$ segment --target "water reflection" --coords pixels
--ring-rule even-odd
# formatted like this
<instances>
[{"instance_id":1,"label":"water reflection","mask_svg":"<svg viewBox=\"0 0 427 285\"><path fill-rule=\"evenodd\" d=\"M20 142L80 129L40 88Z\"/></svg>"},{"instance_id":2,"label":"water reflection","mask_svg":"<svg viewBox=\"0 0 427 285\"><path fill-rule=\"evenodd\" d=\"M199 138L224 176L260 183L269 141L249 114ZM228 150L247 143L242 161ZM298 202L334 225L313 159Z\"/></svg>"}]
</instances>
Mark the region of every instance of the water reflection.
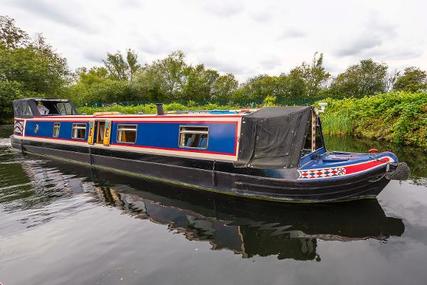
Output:
<instances>
[{"instance_id":1,"label":"water reflection","mask_svg":"<svg viewBox=\"0 0 427 285\"><path fill-rule=\"evenodd\" d=\"M347 241L371 238L384 240L393 235L400 236L404 230L403 222L399 219L386 217L378 202L374 201L335 207L316 207L286 206L276 207L252 203L211 199L201 203L196 199L190 202L170 196L160 196L152 193L142 192L135 193L133 188L121 187L100 187L96 189L100 198L108 204L120 208L125 212L143 219L149 219L154 222L167 225L174 232L183 234L188 240L204 240L210 242L213 250L220 249L229 249L245 257L277 255L278 259L291 258L298 260L321 260L316 251L318 239L329 240Z\"/></svg>"},{"instance_id":2,"label":"water reflection","mask_svg":"<svg viewBox=\"0 0 427 285\"><path fill-rule=\"evenodd\" d=\"M47 205L63 198L70 199L78 193L85 193L89 198L84 201L88 204L99 204L120 209L124 213L136 218L149 220L155 223L166 225L171 232L185 236L189 240L208 241L212 250L226 249L240 255L244 258L274 255L279 259L312 260L322 260L317 251L318 240L348 241L366 239L386 240L389 236L400 236L405 231L401 219L386 216L383 210L376 200L334 205L307 206L254 202L220 197L216 195L203 193L150 182L60 162L39 160L26 155L26 159L8 169L7 177L24 177L28 180L19 181L19 186L0 192L0 202L8 212L32 208L45 208L32 214L32 220L21 221L30 227L46 222L59 214L64 215L65 210L54 209L49 212ZM4 167L0 167L0 173L4 171Z\"/></svg>"}]
</instances>

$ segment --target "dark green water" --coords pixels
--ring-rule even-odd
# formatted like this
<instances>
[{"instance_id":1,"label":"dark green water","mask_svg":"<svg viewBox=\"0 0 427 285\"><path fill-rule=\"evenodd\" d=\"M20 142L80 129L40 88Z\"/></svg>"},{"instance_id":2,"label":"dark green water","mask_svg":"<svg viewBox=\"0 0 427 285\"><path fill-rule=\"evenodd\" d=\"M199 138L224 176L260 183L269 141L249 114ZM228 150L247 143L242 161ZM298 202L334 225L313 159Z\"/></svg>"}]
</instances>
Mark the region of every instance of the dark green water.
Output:
<instances>
[{"instance_id":1,"label":"dark green water","mask_svg":"<svg viewBox=\"0 0 427 285\"><path fill-rule=\"evenodd\" d=\"M403 182L392 181L375 201L316 206L299 206L282 204L245 202L240 200L232 200L115 175L79 166L22 155L10 149L8 137L11 128L0 128L0 172L0 283L6 285L27 284L264 284L425 284L427 279L426 261L427 257L427 155L420 150L346 138L327 138L328 149L362 151L374 147L393 150L413 168L412 180Z\"/></svg>"}]
</instances>

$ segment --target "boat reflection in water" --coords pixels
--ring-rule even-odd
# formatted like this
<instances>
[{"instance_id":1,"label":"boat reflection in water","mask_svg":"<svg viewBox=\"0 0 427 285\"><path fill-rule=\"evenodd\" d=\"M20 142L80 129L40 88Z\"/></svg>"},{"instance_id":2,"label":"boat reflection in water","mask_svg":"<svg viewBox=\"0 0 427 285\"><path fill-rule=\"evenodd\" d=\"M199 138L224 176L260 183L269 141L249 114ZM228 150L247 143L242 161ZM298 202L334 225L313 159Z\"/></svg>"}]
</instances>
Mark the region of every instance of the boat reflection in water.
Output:
<instances>
[{"instance_id":1,"label":"boat reflection in water","mask_svg":"<svg viewBox=\"0 0 427 285\"><path fill-rule=\"evenodd\" d=\"M188 240L209 241L213 250L228 249L246 258L258 255L263 256L275 255L280 259L290 258L298 260L320 260L320 256L316 253L318 240L347 241L369 239L385 240L391 236L400 236L405 230L401 219L386 216L377 200L371 200L331 205L295 205L248 201L220 197L216 195L183 189L172 186L144 181L97 170L49 161L43 166L50 174L54 168L60 170L62 179L75 179L76 174L82 181L88 178L93 182L93 187L81 186L86 189L74 189L74 192L92 192L105 205L119 208L125 213L137 218L148 219L155 223L167 225L172 232L184 235ZM72 182L74 188L76 188L76 183Z\"/></svg>"}]
</instances>

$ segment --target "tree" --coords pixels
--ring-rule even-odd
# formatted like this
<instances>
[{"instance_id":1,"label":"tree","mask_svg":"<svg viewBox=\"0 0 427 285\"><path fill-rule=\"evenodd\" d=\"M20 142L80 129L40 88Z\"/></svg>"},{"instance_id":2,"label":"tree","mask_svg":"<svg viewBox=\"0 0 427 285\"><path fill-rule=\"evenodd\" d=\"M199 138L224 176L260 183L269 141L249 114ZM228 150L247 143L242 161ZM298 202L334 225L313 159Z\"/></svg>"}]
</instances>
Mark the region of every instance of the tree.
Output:
<instances>
[{"instance_id":1,"label":"tree","mask_svg":"<svg viewBox=\"0 0 427 285\"><path fill-rule=\"evenodd\" d=\"M323 54L321 53L319 54L316 52L313 57L312 62L310 65L304 62L299 66L291 70L289 80L294 80L299 81L299 84L304 83L304 97L314 97L318 96L320 91L330 77L330 73L327 72L323 65Z\"/></svg>"},{"instance_id":2,"label":"tree","mask_svg":"<svg viewBox=\"0 0 427 285\"><path fill-rule=\"evenodd\" d=\"M187 83L188 67L184 60L184 54L180 51L172 53L162 60L158 60L149 65L145 65L143 69L136 75L134 83L142 94L146 94L146 98L151 101L162 102L178 101L183 99L183 95L184 85Z\"/></svg>"},{"instance_id":3,"label":"tree","mask_svg":"<svg viewBox=\"0 0 427 285\"><path fill-rule=\"evenodd\" d=\"M66 61L55 53L49 46L41 42L34 42L25 47L13 48L0 48L0 78L10 82L14 81L19 82L23 90L22 94L31 94L35 93L39 96L60 96L62 89L67 82L69 73L66 65Z\"/></svg>"},{"instance_id":4,"label":"tree","mask_svg":"<svg viewBox=\"0 0 427 285\"><path fill-rule=\"evenodd\" d=\"M409 67L405 68L403 74L397 73L395 82L393 86L393 90L401 91L416 92L420 91L427 90L427 76L426 72L416 67Z\"/></svg>"},{"instance_id":5,"label":"tree","mask_svg":"<svg viewBox=\"0 0 427 285\"><path fill-rule=\"evenodd\" d=\"M136 53L130 49L128 49L126 55L126 59L128 67L129 72L129 80L132 80L135 74L141 67L141 66L138 62L138 57Z\"/></svg>"},{"instance_id":6,"label":"tree","mask_svg":"<svg viewBox=\"0 0 427 285\"><path fill-rule=\"evenodd\" d=\"M365 60L361 60L359 64L351 66L346 70L335 78L331 85L329 92L332 95L336 97L354 97L358 98L366 96L370 96L387 91L387 74L388 66L384 64L374 62L371 58Z\"/></svg>"},{"instance_id":7,"label":"tree","mask_svg":"<svg viewBox=\"0 0 427 285\"><path fill-rule=\"evenodd\" d=\"M238 99L242 102L237 102L235 103L248 104L248 103L255 104L262 104L267 96L274 97L276 98L278 95L277 81L277 76L261 75L249 79L241 86L238 94L240 98Z\"/></svg>"},{"instance_id":8,"label":"tree","mask_svg":"<svg viewBox=\"0 0 427 285\"><path fill-rule=\"evenodd\" d=\"M300 68L295 68L287 75L283 73L280 77L282 82L281 85L284 86L282 94L279 98L280 103L284 104L291 99L299 98L303 98L307 97L307 86L305 78L304 80L304 75Z\"/></svg>"},{"instance_id":9,"label":"tree","mask_svg":"<svg viewBox=\"0 0 427 285\"><path fill-rule=\"evenodd\" d=\"M25 46L29 43L30 39L27 33L23 30L19 28L15 25L15 20L7 16L0 16L0 44L9 49L12 49Z\"/></svg>"},{"instance_id":10,"label":"tree","mask_svg":"<svg viewBox=\"0 0 427 285\"><path fill-rule=\"evenodd\" d=\"M12 100L22 97L60 97L64 96L64 87L69 81L69 72L66 64L66 60L57 54L52 47L47 44L43 36L39 35L32 41L25 32L16 26L14 20L8 17L0 16L0 23L0 121L9 119L11 116L11 108Z\"/></svg>"},{"instance_id":11,"label":"tree","mask_svg":"<svg viewBox=\"0 0 427 285\"><path fill-rule=\"evenodd\" d=\"M119 51L113 54L107 52L107 58L103 62L110 75L112 79L119 80L127 80L132 81L135 74L141 67L138 61L138 57L136 53L129 48L126 52L125 58Z\"/></svg>"},{"instance_id":12,"label":"tree","mask_svg":"<svg viewBox=\"0 0 427 285\"><path fill-rule=\"evenodd\" d=\"M187 66L184 71L184 75L185 77L182 92L182 100L192 100L201 103L205 103L209 102L213 95L214 85L220 76L217 71L205 68L204 65L201 64L196 66Z\"/></svg>"},{"instance_id":13,"label":"tree","mask_svg":"<svg viewBox=\"0 0 427 285\"><path fill-rule=\"evenodd\" d=\"M214 102L223 105L228 104L232 101L233 97L233 95L237 89L238 85L238 81L235 78L233 74L228 73L224 75L220 75L214 83L212 87L213 89L211 92L212 97L211 98L212 102Z\"/></svg>"},{"instance_id":14,"label":"tree","mask_svg":"<svg viewBox=\"0 0 427 285\"><path fill-rule=\"evenodd\" d=\"M2 80L0 80L0 123L5 122L9 119L13 117L13 113L12 102L14 99L23 97L22 91L22 87L18 82L14 81L10 82Z\"/></svg>"}]
</instances>

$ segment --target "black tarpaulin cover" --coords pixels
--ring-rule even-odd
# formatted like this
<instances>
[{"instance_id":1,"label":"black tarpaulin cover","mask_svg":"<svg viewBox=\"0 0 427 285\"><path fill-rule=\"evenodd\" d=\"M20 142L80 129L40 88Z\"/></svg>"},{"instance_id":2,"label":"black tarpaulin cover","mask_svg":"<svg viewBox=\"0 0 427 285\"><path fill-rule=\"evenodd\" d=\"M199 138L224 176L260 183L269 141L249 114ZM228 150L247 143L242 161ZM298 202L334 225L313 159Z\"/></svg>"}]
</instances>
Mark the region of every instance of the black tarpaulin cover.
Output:
<instances>
[{"instance_id":1,"label":"black tarpaulin cover","mask_svg":"<svg viewBox=\"0 0 427 285\"><path fill-rule=\"evenodd\" d=\"M300 155L305 143L307 133L311 124L312 107L268 107L259 110L242 118L241 132L238 159L234 166L238 167L269 168L294 168L298 166Z\"/></svg>"}]
</instances>

